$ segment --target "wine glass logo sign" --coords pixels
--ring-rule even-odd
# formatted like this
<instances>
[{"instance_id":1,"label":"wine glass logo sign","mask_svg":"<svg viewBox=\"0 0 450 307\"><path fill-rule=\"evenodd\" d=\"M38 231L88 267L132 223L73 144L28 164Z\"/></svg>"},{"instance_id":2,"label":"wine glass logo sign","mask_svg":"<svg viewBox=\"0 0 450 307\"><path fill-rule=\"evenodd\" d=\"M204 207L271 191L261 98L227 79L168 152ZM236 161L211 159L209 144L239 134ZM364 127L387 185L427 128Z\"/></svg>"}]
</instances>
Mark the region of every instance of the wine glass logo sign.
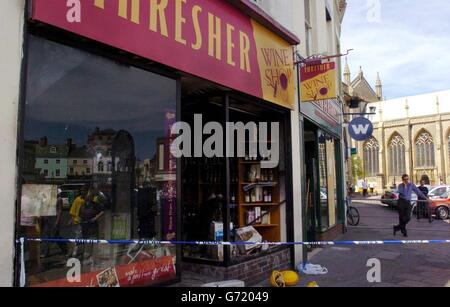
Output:
<instances>
[{"instance_id":1,"label":"wine glass logo sign","mask_svg":"<svg viewBox=\"0 0 450 307\"><path fill-rule=\"evenodd\" d=\"M261 53L264 59L264 63L266 68L264 72L265 80L267 86L273 89L273 98L280 98L286 103L289 99L289 87L293 81L293 66L292 60L289 49L262 48Z\"/></svg>"},{"instance_id":2,"label":"wine glass logo sign","mask_svg":"<svg viewBox=\"0 0 450 307\"><path fill-rule=\"evenodd\" d=\"M333 85L333 84L328 75L325 74L321 76L313 79L308 82L305 82L304 85L306 89L306 96L311 100L315 101L328 96Z\"/></svg>"}]
</instances>

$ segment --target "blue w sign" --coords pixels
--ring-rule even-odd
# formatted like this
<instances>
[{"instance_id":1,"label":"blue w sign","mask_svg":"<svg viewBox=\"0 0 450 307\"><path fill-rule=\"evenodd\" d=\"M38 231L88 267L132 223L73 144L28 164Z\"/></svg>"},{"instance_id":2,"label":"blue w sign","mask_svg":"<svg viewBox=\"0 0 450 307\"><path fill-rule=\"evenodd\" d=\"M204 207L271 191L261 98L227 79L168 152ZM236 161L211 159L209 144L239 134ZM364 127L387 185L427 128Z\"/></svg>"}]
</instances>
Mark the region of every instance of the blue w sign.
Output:
<instances>
[{"instance_id":1,"label":"blue w sign","mask_svg":"<svg viewBox=\"0 0 450 307\"><path fill-rule=\"evenodd\" d=\"M372 122L367 119L363 117L359 117L352 120L352 121L349 125L349 133L352 138L353 139L357 141L364 141L368 139L372 136L374 128Z\"/></svg>"}]
</instances>

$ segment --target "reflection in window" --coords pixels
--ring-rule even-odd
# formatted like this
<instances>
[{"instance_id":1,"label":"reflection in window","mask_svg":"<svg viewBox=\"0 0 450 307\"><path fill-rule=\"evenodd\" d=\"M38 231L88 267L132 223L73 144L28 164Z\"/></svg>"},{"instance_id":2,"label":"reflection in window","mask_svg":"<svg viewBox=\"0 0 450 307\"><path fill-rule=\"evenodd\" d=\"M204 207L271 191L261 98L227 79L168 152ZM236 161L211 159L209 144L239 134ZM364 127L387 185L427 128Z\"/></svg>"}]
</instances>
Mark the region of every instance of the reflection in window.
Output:
<instances>
[{"instance_id":1,"label":"reflection in window","mask_svg":"<svg viewBox=\"0 0 450 307\"><path fill-rule=\"evenodd\" d=\"M155 176L154 168L150 168L144 180L138 180L144 166L136 161L147 161L151 165L156 162L158 144L162 141L168 149L172 139L168 133L176 108L176 81L145 71L124 65L120 65L110 60L36 37L31 37L29 41L26 117L24 123L24 160L20 226L20 235L25 237L105 239L121 240L133 238L175 240L176 226L176 182L175 163L166 171L170 176ZM132 265L136 262L148 263L149 267L162 268L154 280L140 279L141 285L147 285L174 277L174 263L176 252L175 246L110 245L34 243L26 244L26 269L29 285L48 283L57 286L66 285L67 257L78 258L82 264L82 282L98 281L101 276L110 274L104 269Z\"/></svg>"},{"instance_id":2,"label":"reflection in window","mask_svg":"<svg viewBox=\"0 0 450 307\"><path fill-rule=\"evenodd\" d=\"M99 162L98 165L97 169L99 173L103 173L104 171L104 164L103 162Z\"/></svg>"},{"instance_id":3,"label":"reflection in window","mask_svg":"<svg viewBox=\"0 0 450 307\"><path fill-rule=\"evenodd\" d=\"M326 140L327 136L323 133L319 132L319 146L318 144L319 152L319 163L320 197L320 230L323 231L327 230L329 227L329 222L328 187L327 164L327 142Z\"/></svg>"}]
</instances>

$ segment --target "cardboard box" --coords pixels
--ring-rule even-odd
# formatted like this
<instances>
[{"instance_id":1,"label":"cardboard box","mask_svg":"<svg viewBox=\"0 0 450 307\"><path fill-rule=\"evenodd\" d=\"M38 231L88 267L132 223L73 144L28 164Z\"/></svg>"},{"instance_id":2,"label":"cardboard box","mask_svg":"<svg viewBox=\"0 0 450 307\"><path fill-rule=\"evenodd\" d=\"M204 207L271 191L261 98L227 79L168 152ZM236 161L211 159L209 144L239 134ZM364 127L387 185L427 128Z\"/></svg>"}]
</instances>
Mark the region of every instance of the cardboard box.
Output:
<instances>
[{"instance_id":1,"label":"cardboard box","mask_svg":"<svg viewBox=\"0 0 450 307\"><path fill-rule=\"evenodd\" d=\"M247 227L240 228L236 230L236 240L239 242L245 242L258 243L262 242L262 236L257 232L255 228L251 226L247 226ZM243 254L247 254L251 253L254 249L258 248L262 245L249 244L247 245L239 245L240 251Z\"/></svg>"}]
</instances>

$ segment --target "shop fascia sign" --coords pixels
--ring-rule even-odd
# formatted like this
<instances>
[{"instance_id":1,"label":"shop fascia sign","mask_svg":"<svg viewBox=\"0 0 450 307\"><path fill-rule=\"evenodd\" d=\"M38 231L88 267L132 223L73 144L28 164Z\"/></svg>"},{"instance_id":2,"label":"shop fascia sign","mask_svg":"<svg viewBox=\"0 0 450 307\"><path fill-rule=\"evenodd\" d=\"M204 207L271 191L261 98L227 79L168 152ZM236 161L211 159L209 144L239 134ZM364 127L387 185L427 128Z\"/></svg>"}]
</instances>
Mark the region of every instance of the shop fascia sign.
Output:
<instances>
[{"instance_id":1,"label":"shop fascia sign","mask_svg":"<svg viewBox=\"0 0 450 307\"><path fill-rule=\"evenodd\" d=\"M191 74L291 109L295 106L294 50L290 44L223 0L82 0L78 1L52 0L33 0L32 5L32 19L66 30Z\"/></svg>"}]
</instances>

